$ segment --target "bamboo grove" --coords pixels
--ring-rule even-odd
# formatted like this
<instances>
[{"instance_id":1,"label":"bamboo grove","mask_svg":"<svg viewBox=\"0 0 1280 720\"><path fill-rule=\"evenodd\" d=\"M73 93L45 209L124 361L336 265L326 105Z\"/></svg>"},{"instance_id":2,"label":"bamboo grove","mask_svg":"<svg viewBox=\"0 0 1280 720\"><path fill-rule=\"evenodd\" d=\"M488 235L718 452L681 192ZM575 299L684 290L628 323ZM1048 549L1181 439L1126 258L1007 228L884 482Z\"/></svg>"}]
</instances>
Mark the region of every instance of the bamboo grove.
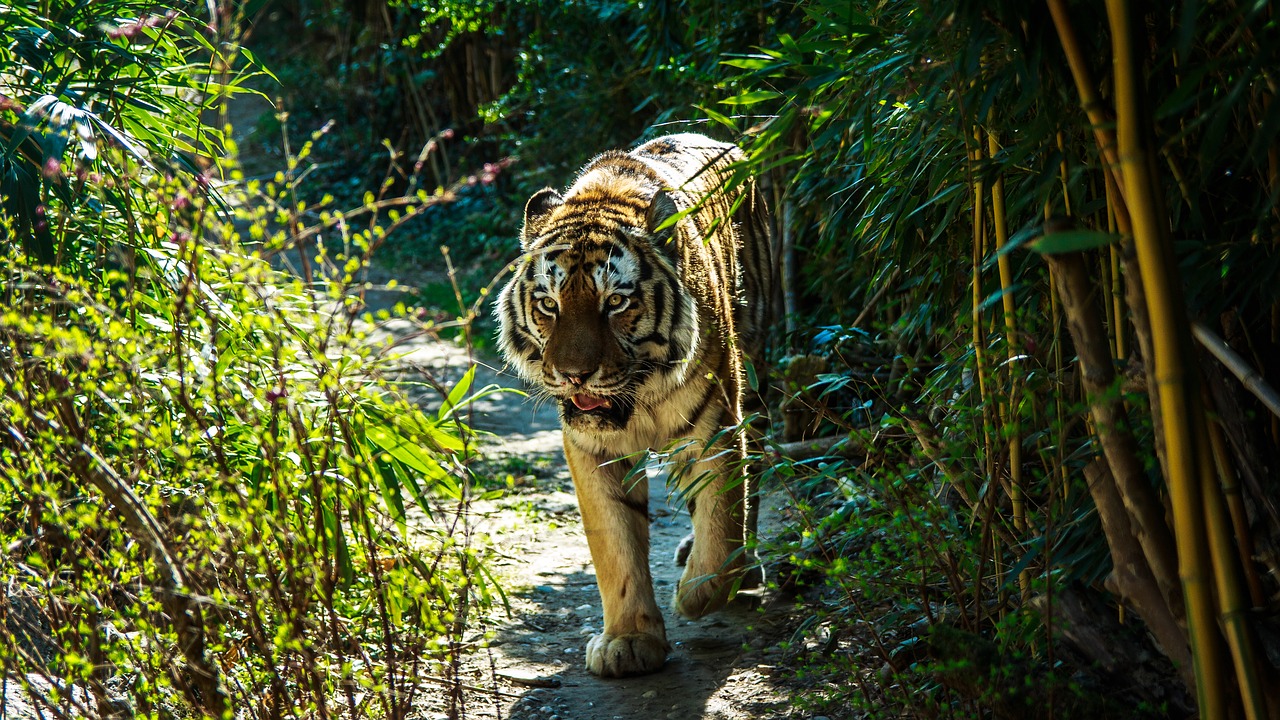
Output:
<instances>
[{"instance_id":1,"label":"bamboo grove","mask_svg":"<svg viewBox=\"0 0 1280 720\"><path fill-rule=\"evenodd\" d=\"M869 449L862 477L895 472L883 458L887 437L907 438L893 447L933 468L907 480L940 479L958 497L981 556L960 604L961 627L999 636L1007 613L1037 614L1049 638L1071 621L1067 596L1082 584L1106 591L1126 624L1136 615L1189 692L1201 718L1280 718L1275 638L1278 521L1274 472L1280 438L1275 386L1280 375L1280 159L1275 20L1265 3L1038 3L816 3L807 7L803 31L734 60L739 104L779 103L779 111L747 129L759 167L782 167L785 188L777 197L806 264L791 281L827 324L855 314L886 364L905 363L909 371L869 372L836 346L831 374L817 376L815 403L832 405L833 378L867 378L863 393L877 398L863 423L843 416ZM1044 716L1046 710L991 702L998 716ZM1083 558L1105 538L1104 568L1091 575ZM1174 703L1155 713L1179 715Z\"/></svg>"}]
</instances>

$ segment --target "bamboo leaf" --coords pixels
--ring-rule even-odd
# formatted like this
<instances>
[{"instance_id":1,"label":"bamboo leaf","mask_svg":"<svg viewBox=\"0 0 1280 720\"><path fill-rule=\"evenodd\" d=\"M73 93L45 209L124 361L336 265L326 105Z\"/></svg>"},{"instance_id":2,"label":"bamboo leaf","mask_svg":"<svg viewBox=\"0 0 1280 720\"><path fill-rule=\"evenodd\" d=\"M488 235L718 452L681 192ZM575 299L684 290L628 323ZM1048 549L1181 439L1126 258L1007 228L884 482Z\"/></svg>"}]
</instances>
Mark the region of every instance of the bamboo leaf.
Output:
<instances>
[{"instance_id":1,"label":"bamboo leaf","mask_svg":"<svg viewBox=\"0 0 1280 720\"><path fill-rule=\"evenodd\" d=\"M369 440L392 457L436 483L448 496L456 499L460 497L460 490L455 479L429 453L400 434L394 427L384 424L374 424L366 427L366 434Z\"/></svg>"},{"instance_id":2,"label":"bamboo leaf","mask_svg":"<svg viewBox=\"0 0 1280 720\"><path fill-rule=\"evenodd\" d=\"M452 415L470 388L473 383L477 366L473 364L468 369L463 376L451 390L438 412L437 417L440 422Z\"/></svg>"},{"instance_id":3,"label":"bamboo leaf","mask_svg":"<svg viewBox=\"0 0 1280 720\"><path fill-rule=\"evenodd\" d=\"M757 90L746 92L736 96L720 100L718 103L733 106L744 106L751 105L781 97L781 93L771 90Z\"/></svg>"},{"instance_id":4,"label":"bamboo leaf","mask_svg":"<svg viewBox=\"0 0 1280 720\"><path fill-rule=\"evenodd\" d=\"M767 56L749 56L747 57L735 57L719 61L721 65L748 70L761 70L766 68L781 67L781 64L774 59Z\"/></svg>"},{"instance_id":5,"label":"bamboo leaf","mask_svg":"<svg viewBox=\"0 0 1280 720\"><path fill-rule=\"evenodd\" d=\"M326 537L326 545L333 554L333 559L337 567L343 585L348 586L354 582L355 572L342 523L338 512L326 502L322 508L322 514Z\"/></svg>"}]
</instances>

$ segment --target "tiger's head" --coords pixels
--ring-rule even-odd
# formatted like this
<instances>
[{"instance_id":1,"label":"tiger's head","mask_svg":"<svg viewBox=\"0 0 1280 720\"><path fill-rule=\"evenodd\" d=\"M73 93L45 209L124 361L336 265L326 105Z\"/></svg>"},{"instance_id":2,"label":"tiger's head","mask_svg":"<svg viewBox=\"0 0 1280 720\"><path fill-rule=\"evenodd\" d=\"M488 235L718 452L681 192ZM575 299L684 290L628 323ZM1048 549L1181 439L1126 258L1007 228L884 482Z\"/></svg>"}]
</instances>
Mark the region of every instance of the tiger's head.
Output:
<instances>
[{"instance_id":1,"label":"tiger's head","mask_svg":"<svg viewBox=\"0 0 1280 720\"><path fill-rule=\"evenodd\" d=\"M505 357L527 381L559 402L565 423L586 430L624 429L651 382L682 373L693 350L697 321L693 299L681 287L668 229L657 230L677 209L670 195L655 187L584 187L575 186L566 197L549 188L537 192L526 204L521 240L523 255L512 278L498 297L499 341Z\"/></svg>"}]
</instances>

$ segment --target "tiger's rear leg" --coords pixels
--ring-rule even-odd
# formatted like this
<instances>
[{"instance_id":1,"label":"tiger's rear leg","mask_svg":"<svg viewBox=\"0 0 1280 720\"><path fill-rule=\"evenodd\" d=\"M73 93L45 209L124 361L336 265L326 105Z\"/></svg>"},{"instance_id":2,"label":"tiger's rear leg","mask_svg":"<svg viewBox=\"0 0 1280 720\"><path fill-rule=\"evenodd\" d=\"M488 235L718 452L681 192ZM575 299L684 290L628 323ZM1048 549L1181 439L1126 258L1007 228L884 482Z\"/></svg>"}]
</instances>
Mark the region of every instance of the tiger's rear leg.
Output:
<instances>
[{"instance_id":1,"label":"tiger's rear leg","mask_svg":"<svg viewBox=\"0 0 1280 720\"><path fill-rule=\"evenodd\" d=\"M740 589L753 589L763 585L765 578L764 569L756 550L761 500L760 483L764 445L763 439L768 427L767 400L765 394L767 386L762 383L761 393L747 389L743 395L745 415L749 420L745 427L747 441L745 459L746 510L742 535L746 542L746 569L741 576ZM674 561L678 567L685 567L693 550L696 531L696 525L694 531L685 536L677 546L674 556ZM725 472L737 470L735 466L726 463ZM690 502L691 517L697 502Z\"/></svg>"},{"instance_id":2,"label":"tiger's rear leg","mask_svg":"<svg viewBox=\"0 0 1280 720\"><path fill-rule=\"evenodd\" d=\"M692 539L686 538L682 543L685 567L673 600L674 609L684 617L696 618L721 609L742 585L747 560L743 546L746 512L744 500L747 484L741 474L741 466L713 449L708 460L694 462L679 482L681 492L686 495L693 526Z\"/></svg>"},{"instance_id":3,"label":"tiger's rear leg","mask_svg":"<svg viewBox=\"0 0 1280 720\"><path fill-rule=\"evenodd\" d=\"M751 465L747 470L747 504L744 529L744 536L747 540L747 566L741 577L739 589L753 589L764 585L765 573L754 547L758 529L758 519L760 498L758 492L759 481L755 466ZM674 561L677 566L686 567L694 546L695 533L691 532L682 539L675 550Z\"/></svg>"}]
</instances>

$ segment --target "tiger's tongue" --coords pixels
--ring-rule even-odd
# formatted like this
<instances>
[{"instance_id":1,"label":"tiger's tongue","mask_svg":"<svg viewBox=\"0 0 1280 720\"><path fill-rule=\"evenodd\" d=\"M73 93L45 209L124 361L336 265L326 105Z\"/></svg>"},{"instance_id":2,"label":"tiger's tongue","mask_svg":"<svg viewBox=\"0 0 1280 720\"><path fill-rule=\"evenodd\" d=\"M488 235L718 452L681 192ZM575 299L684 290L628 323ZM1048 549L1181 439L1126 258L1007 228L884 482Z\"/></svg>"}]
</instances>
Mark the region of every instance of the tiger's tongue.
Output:
<instances>
[{"instance_id":1,"label":"tiger's tongue","mask_svg":"<svg viewBox=\"0 0 1280 720\"><path fill-rule=\"evenodd\" d=\"M602 407L607 408L611 407L611 402L606 398L597 397L586 394L577 394L572 397L572 401L577 408L583 411L590 411Z\"/></svg>"}]
</instances>

